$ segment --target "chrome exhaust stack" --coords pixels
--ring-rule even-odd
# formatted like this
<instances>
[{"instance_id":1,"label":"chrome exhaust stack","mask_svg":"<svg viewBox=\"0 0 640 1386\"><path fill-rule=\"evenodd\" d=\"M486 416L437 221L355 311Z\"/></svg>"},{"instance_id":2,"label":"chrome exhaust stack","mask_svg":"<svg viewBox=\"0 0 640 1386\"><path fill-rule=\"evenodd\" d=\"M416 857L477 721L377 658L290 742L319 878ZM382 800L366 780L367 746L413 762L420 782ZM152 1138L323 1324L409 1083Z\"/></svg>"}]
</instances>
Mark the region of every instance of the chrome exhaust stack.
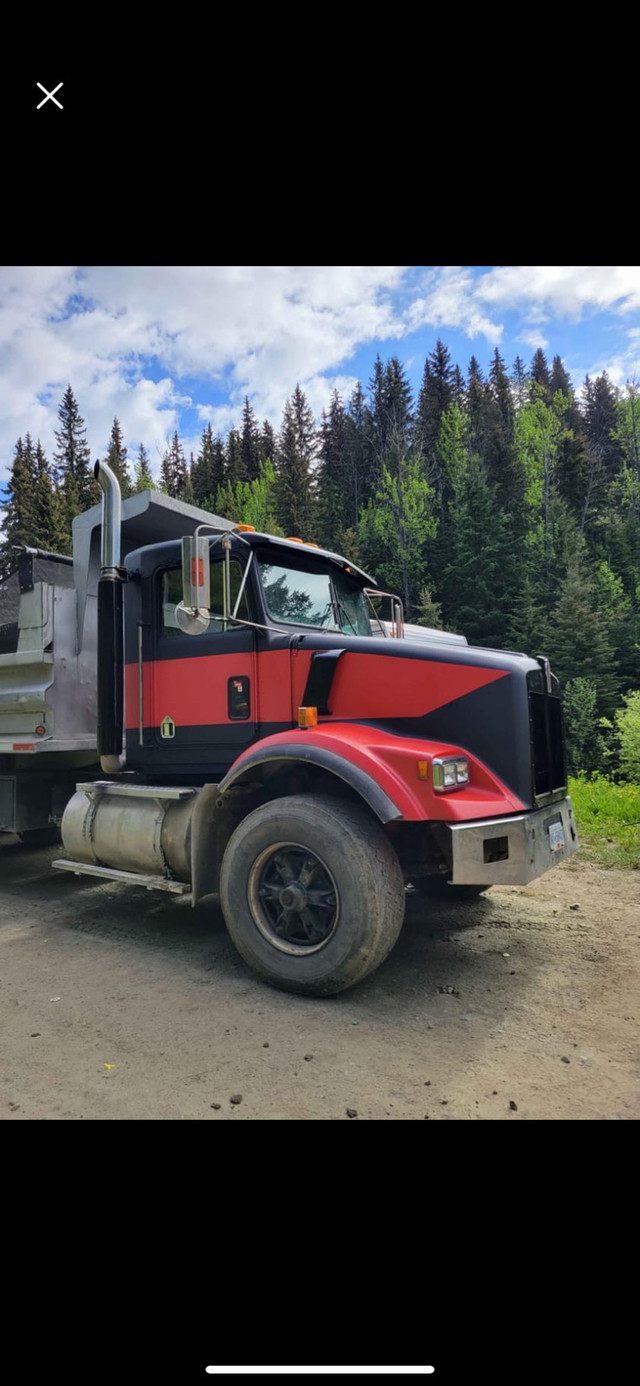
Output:
<instances>
[{"instance_id":1,"label":"chrome exhaust stack","mask_svg":"<svg viewBox=\"0 0 640 1386\"><path fill-rule=\"evenodd\" d=\"M123 750L124 712L123 586L126 576L120 565L121 539L121 492L117 477L106 463L98 461L94 467L94 475L102 490L101 572L98 587L98 649L97 672L98 712L98 752L102 771L108 775L119 774L124 767L125 757Z\"/></svg>"}]
</instances>

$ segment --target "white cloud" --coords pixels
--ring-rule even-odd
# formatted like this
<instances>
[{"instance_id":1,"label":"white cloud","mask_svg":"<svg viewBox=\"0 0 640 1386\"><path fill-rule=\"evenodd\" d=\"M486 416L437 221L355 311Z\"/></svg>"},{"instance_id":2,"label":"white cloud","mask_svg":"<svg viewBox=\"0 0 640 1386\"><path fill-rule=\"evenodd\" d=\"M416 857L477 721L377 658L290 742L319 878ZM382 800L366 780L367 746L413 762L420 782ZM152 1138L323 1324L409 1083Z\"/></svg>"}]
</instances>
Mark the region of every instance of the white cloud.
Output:
<instances>
[{"instance_id":1,"label":"white cloud","mask_svg":"<svg viewBox=\"0 0 640 1386\"><path fill-rule=\"evenodd\" d=\"M113 415L119 416L130 449L144 439L153 460L178 421L180 408L186 403L179 382L186 377L218 384L227 401L217 407L194 400L197 416L223 431L238 423L244 395L249 394L259 417L278 421L284 402L298 380L305 389L314 411L323 409L335 384L346 392L356 382L333 374L361 342L403 335L407 327L390 302L404 275L404 267L129 267L43 270L7 269L0 276L0 443L5 464L16 436L29 430L52 451L57 407L62 391L70 380L88 426L88 437L94 454L105 448ZM161 364L162 379L156 382L149 378L150 357Z\"/></svg>"},{"instance_id":2,"label":"white cloud","mask_svg":"<svg viewBox=\"0 0 640 1386\"><path fill-rule=\"evenodd\" d=\"M535 350L539 348L546 349L549 345L549 341L539 329L531 328L530 330L523 332L518 336L517 341L521 342L529 346Z\"/></svg>"},{"instance_id":3,"label":"white cloud","mask_svg":"<svg viewBox=\"0 0 640 1386\"><path fill-rule=\"evenodd\" d=\"M503 332L503 326L487 317L479 302L476 290L477 281L468 267L443 267L427 271L423 281L424 295L415 299L407 311L407 319L412 331L424 325L457 328L472 338L483 334L493 346L500 342Z\"/></svg>"},{"instance_id":4,"label":"white cloud","mask_svg":"<svg viewBox=\"0 0 640 1386\"><path fill-rule=\"evenodd\" d=\"M611 382L618 387L624 387L627 381L634 379L640 380L640 353L636 347L634 353L621 353L598 359L585 369L573 373L574 381L577 377L580 381L578 393L582 393L586 374L592 379L606 372Z\"/></svg>"},{"instance_id":5,"label":"white cloud","mask_svg":"<svg viewBox=\"0 0 640 1386\"><path fill-rule=\"evenodd\" d=\"M480 301L502 310L533 305L539 316L551 311L557 316L579 318L585 308L606 309L624 313L640 308L640 267L498 267L480 276L475 287L475 297Z\"/></svg>"},{"instance_id":6,"label":"white cloud","mask_svg":"<svg viewBox=\"0 0 640 1386\"><path fill-rule=\"evenodd\" d=\"M549 319L606 310L623 316L640 306L640 268L503 267L482 271L456 266L416 270L406 266L128 267L64 267L8 268L0 271L0 460L0 476L7 468L15 439L28 430L52 452L58 402L69 381L76 393L94 456L105 449L113 415L119 416L130 451L144 440L156 469L168 435L179 425L185 406L194 410L186 426L191 433L206 420L223 433L239 422L244 394L249 395L259 418L278 423L284 402L299 381L318 417L335 385L347 397L356 381L342 372L359 345L399 341L420 328L453 329L496 346L503 340L505 313L517 311L522 315L514 330L529 347L546 346ZM637 356L639 328L628 330L629 349L609 364L626 379L628 358ZM220 401L211 403L212 386L219 391Z\"/></svg>"}]
</instances>

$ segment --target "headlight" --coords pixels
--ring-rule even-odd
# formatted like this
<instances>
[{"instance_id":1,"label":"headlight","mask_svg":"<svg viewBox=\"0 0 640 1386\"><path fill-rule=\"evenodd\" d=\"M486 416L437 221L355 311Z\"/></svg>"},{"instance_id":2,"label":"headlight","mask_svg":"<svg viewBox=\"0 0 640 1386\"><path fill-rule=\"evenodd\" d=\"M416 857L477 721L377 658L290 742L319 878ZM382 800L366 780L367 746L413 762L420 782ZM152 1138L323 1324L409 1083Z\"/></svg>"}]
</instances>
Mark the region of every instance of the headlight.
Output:
<instances>
[{"instance_id":1,"label":"headlight","mask_svg":"<svg viewBox=\"0 0 640 1386\"><path fill-rule=\"evenodd\" d=\"M469 773L468 760L464 758L435 758L433 762L433 788L440 792L461 786L469 782Z\"/></svg>"}]
</instances>

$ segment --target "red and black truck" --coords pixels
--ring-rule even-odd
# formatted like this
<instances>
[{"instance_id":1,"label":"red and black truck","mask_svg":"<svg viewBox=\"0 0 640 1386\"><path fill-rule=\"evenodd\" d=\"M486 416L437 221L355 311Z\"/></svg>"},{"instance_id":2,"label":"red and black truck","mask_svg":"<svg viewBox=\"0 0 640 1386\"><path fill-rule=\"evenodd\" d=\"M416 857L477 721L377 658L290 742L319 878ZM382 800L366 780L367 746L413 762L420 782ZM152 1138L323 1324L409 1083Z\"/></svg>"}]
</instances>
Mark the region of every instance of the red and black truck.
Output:
<instances>
[{"instance_id":1,"label":"red and black truck","mask_svg":"<svg viewBox=\"0 0 640 1386\"><path fill-rule=\"evenodd\" d=\"M73 564L85 631L95 623L95 639L76 641L76 661L84 651L85 717L89 738L97 721L96 754L86 745L82 765L55 772L56 744L40 764L52 780L47 823L60 822L65 854L55 868L190 895L192 902L217 895L233 942L254 971L276 986L300 993L329 994L348 988L374 970L390 952L402 926L408 884L428 895L441 890L463 902L494 883L524 884L576 851L577 837L567 782L560 689L546 658L476 647L439 631L412 637L404 631L401 603L352 562L295 536L283 540L149 494L121 504L117 479L99 462L95 471L103 490L102 524L78 529L87 553ZM37 758L23 750L28 741L45 753L51 686L37 705L32 700L12 757L1 729L3 657L0 652L0 821L3 777L18 802ZM95 689L86 674L97 651ZM387 599L392 622L380 619Z\"/></svg>"}]
</instances>

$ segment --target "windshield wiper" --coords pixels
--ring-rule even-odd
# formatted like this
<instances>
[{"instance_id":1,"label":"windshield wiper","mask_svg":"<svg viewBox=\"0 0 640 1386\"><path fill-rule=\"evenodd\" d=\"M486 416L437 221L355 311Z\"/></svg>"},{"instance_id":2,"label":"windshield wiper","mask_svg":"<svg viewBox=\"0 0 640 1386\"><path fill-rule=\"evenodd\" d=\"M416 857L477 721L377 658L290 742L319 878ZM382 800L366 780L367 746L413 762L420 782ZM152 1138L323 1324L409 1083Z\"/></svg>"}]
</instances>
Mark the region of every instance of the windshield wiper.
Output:
<instances>
[{"instance_id":1,"label":"windshield wiper","mask_svg":"<svg viewBox=\"0 0 640 1386\"><path fill-rule=\"evenodd\" d=\"M331 590L333 595L334 617L337 621L337 625L338 629L344 629L341 623L341 616L350 626L355 636L359 634L356 628L346 612L340 601L335 584L331 581Z\"/></svg>"}]
</instances>

